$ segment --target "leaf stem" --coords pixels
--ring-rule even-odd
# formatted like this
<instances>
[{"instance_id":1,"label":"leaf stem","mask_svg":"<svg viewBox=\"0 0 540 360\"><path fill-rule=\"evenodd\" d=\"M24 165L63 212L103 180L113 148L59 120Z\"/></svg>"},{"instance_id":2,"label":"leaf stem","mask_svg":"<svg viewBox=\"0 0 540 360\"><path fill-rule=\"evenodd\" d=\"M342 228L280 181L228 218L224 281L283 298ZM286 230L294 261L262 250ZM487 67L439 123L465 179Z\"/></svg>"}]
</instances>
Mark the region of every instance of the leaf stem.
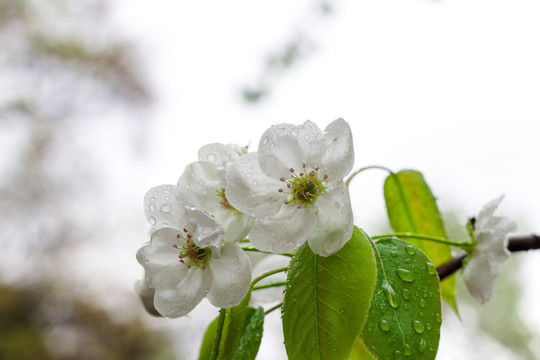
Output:
<instances>
[{"instance_id":1,"label":"leaf stem","mask_svg":"<svg viewBox=\"0 0 540 360\"><path fill-rule=\"evenodd\" d=\"M280 303L272 307L265 311L265 316L272 312L273 311L277 309L278 309L283 306L283 302Z\"/></svg>"},{"instance_id":2,"label":"leaf stem","mask_svg":"<svg viewBox=\"0 0 540 360\"><path fill-rule=\"evenodd\" d=\"M283 267L265 273L261 275L254 279L251 283L251 289L253 290L255 286L256 283L265 278L280 272L284 272L288 270L288 267Z\"/></svg>"},{"instance_id":3,"label":"leaf stem","mask_svg":"<svg viewBox=\"0 0 540 360\"><path fill-rule=\"evenodd\" d=\"M253 287L253 290L257 290L274 287L282 286L286 285L286 281L281 281L279 282L275 282L262 285L256 286Z\"/></svg>"},{"instance_id":4,"label":"leaf stem","mask_svg":"<svg viewBox=\"0 0 540 360\"><path fill-rule=\"evenodd\" d=\"M391 174L393 174L393 172L389 169L385 167L376 165L371 165L373 166L368 166L361 168L350 175L345 182L345 187L348 189L350 183L355 176L362 172L366 170L375 169L379 169L384 170L390 173Z\"/></svg>"},{"instance_id":5,"label":"leaf stem","mask_svg":"<svg viewBox=\"0 0 540 360\"><path fill-rule=\"evenodd\" d=\"M400 233L384 234L370 237L375 240L378 239L394 237L414 239L431 241L433 242L440 243L468 248L474 245L470 242L459 242L440 237L435 237L421 234L417 234L408 232L404 232Z\"/></svg>"},{"instance_id":6,"label":"leaf stem","mask_svg":"<svg viewBox=\"0 0 540 360\"><path fill-rule=\"evenodd\" d=\"M267 252L261 251L251 246L242 246L241 248L245 251L255 252L271 254L278 255L286 256L289 257L293 257L294 255L295 254L289 253L281 253L283 254Z\"/></svg>"}]
</instances>

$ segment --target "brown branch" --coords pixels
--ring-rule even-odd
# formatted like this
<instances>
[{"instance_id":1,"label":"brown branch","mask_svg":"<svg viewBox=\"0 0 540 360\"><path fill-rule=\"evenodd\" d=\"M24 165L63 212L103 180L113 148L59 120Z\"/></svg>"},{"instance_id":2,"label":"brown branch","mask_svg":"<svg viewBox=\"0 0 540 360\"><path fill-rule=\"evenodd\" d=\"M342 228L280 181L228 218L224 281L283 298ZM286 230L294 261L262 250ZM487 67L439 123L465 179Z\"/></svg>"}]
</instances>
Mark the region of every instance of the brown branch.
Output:
<instances>
[{"instance_id":1,"label":"brown branch","mask_svg":"<svg viewBox=\"0 0 540 360\"><path fill-rule=\"evenodd\" d=\"M509 238L508 249L511 252L526 251L536 249L540 249L540 235L532 234L531 235L521 236L515 236ZM467 254L462 254L455 257L443 264L438 267L437 270L440 280L442 280L447 277L451 275L456 271L462 267L463 261L466 258Z\"/></svg>"}]
</instances>

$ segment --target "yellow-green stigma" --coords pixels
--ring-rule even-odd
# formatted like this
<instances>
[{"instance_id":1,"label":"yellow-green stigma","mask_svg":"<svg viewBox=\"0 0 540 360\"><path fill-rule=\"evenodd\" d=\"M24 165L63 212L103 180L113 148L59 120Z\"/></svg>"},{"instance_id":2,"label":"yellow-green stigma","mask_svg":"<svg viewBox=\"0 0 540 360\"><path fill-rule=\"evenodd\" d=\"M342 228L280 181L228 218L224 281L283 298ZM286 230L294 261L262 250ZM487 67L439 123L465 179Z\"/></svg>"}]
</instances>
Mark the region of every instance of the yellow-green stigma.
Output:
<instances>
[{"instance_id":1,"label":"yellow-green stigma","mask_svg":"<svg viewBox=\"0 0 540 360\"><path fill-rule=\"evenodd\" d=\"M283 189L279 189L279 192L283 192L290 193L290 198L284 201L285 204L292 204L300 208L314 203L318 196L322 194L326 189L325 183L328 178L326 174L319 178L319 166L312 169L314 170L307 171L304 163L302 171L297 174L294 168L288 169L291 173L291 177L287 180L284 178L279 179L283 182L286 183L287 191Z\"/></svg>"},{"instance_id":2,"label":"yellow-green stigma","mask_svg":"<svg viewBox=\"0 0 540 360\"><path fill-rule=\"evenodd\" d=\"M185 244L181 248L176 244L171 245L175 248L180 250L179 256L178 256L180 263L185 264L188 269L196 268L195 269L201 268L203 270L207 268L212 256L212 251L208 248L201 248L197 246L194 242L192 238L192 234L185 229L183 229L185 237L180 234L177 234L177 239L185 239Z\"/></svg>"},{"instance_id":3,"label":"yellow-green stigma","mask_svg":"<svg viewBox=\"0 0 540 360\"><path fill-rule=\"evenodd\" d=\"M221 198L220 204L223 208L231 210L237 213L241 213L231 205L228 201L225 194L225 189L224 187L220 188L222 189L216 190L217 196Z\"/></svg>"}]
</instances>

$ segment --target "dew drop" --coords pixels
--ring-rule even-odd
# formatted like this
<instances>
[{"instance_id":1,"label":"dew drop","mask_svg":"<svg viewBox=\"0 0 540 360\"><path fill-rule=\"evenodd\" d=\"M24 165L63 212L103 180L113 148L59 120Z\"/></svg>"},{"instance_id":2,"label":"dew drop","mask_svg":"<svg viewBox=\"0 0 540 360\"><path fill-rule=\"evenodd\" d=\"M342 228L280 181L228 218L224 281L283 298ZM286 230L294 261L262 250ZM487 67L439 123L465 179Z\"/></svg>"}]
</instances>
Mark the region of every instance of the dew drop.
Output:
<instances>
[{"instance_id":1,"label":"dew drop","mask_svg":"<svg viewBox=\"0 0 540 360\"><path fill-rule=\"evenodd\" d=\"M390 284L386 281L385 280L382 284L383 289L388 302L392 308L398 308L400 304L400 300L395 291Z\"/></svg>"},{"instance_id":2,"label":"dew drop","mask_svg":"<svg viewBox=\"0 0 540 360\"><path fill-rule=\"evenodd\" d=\"M268 142L268 137L264 137L262 143L264 145L266 145Z\"/></svg>"},{"instance_id":3,"label":"dew drop","mask_svg":"<svg viewBox=\"0 0 540 360\"><path fill-rule=\"evenodd\" d=\"M436 320L439 324L442 322L441 314L437 313L435 316Z\"/></svg>"},{"instance_id":4,"label":"dew drop","mask_svg":"<svg viewBox=\"0 0 540 360\"><path fill-rule=\"evenodd\" d=\"M404 353L406 356L410 356L412 355L412 351L409 345L407 344L405 344L405 348Z\"/></svg>"},{"instance_id":5,"label":"dew drop","mask_svg":"<svg viewBox=\"0 0 540 360\"><path fill-rule=\"evenodd\" d=\"M343 314L345 313L345 308L341 307L339 310L340 313Z\"/></svg>"},{"instance_id":6,"label":"dew drop","mask_svg":"<svg viewBox=\"0 0 540 360\"><path fill-rule=\"evenodd\" d=\"M410 301L410 291L407 289L402 289L401 293L402 293L403 298L408 301L409 299Z\"/></svg>"},{"instance_id":7,"label":"dew drop","mask_svg":"<svg viewBox=\"0 0 540 360\"><path fill-rule=\"evenodd\" d=\"M150 204L149 207L150 211L154 212L155 210L155 204Z\"/></svg>"},{"instance_id":8,"label":"dew drop","mask_svg":"<svg viewBox=\"0 0 540 360\"><path fill-rule=\"evenodd\" d=\"M418 350L421 354L422 353L425 351L427 345L426 341L422 338L421 338L419 343L418 346Z\"/></svg>"},{"instance_id":9,"label":"dew drop","mask_svg":"<svg viewBox=\"0 0 540 360\"><path fill-rule=\"evenodd\" d=\"M379 323L379 325L380 329L386 332L390 331L390 325L387 320L381 320Z\"/></svg>"},{"instance_id":10,"label":"dew drop","mask_svg":"<svg viewBox=\"0 0 540 360\"><path fill-rule=\"evenodd\" d=\"M398 252L394 250L392 251L391 252L391 256L393 257L397 257L398 256Z\"/></svg>"},{"instance_id":11,"label":"dew drop","mask_svg":"<svg viewBox=\"0 0 540 360\"><path fill-rule=\"evenodd\" d=\"M422 293L423 297L426 298L428 297L428 290L425 288Z\"/></svg>"},{"instance_id":12,"label":"dew drop","mask_svg":"<svg viewBox=\"0 0 540 360\"><path fill-rule=\"evenodd\" d=\"M156 201L155 200L155 197L153 197L149 200L152 202Z\"/></svg>"},{"instance_id":13,"label":"dew drop","mask_svg":"<svg viewBox=\"0 0 540 360\"><path fill-rule=\"evenodd\" d=\"M290 134L293 136L296 136L294 137L298 136L299 132L296 130L292 130Z\"/></svg>"},{"instance_id":14,"label":"dew drop","mask_svg":"<svg viewBox=\"0 0 540 360\"><path fill-rule=\"evenodd\" d=\"M406 282L412 282L415 280L414 275L411 271L404 269L400 268L395 271L400 279Z\"/></svg>"},{"instance_id":15,"label":"dew drop","mask_svg":"<svg viewBox=\"0 0 540 360\"><path fill-rule=\"evenodd\" d=\"M432 327L431 323L427 322L429 323L426 323L426 326L427 330L431 330L432 328Z\"/></svg>"},{"instance_id":16,"label":"dew drop","mask_svg":"<svg viewBox=\"0 0 540 360\"><path fill-rule=\"evenodd\" d=\"M212 162L214 162L217 158L215 154L211 153L209 153L208 155L207 153L206 159L207 157L207 161Z\"/></svg>"},{"instance_id":17,"label":"dew drop","mask_svg":"<svg viewBox=\"0 0 540 360\"><path fill-rule=\"evenodd\" d=\"M415 255L416 255L416 249L411 245L407 245L405 249L407 254L412 255L410 256Z\"/></svg>"},{"instance_id":18,"label":"dew drop","mask_svg":"<svg viewBox=\"0 0 540 360\"><path fill-rule=\"evenodd\" d=\"M159 209L163 212L168 213L171 211L171 208L169 204L165 204Z\"/></svg>"},{"instance_id":19,"label":"dew drop","mask_svg":"<svg viewBox=\"0 0 540 360\"><path fill-rule=\"evenodd\" d=\"M148 220L151 225L155 225L156 223L156 219L153 217L149 217Z\"/></svg>"},{"instance_id":20,"label":"dew drop","mask_svg":"<svg viewBox=\"0 0 540 360\"><path fill-rule=\"evenodd\" d=\"M367 327L368 332L372 332L373 330L373 325L372 324L368 324Z\"/></svg>"},{"instance_id":21,"label":"dew drop","mask_svg":"<svg viewBox=\"0 0 540 360\"><path fill-rule=\"evenodd\" d=\"M426 301L424 299L420 299L419 304L421 308L424 308L426 305Z\"/></svg>"},{"instance_id":22,"label":"dew drop","mask_svg":"<svg viewBox=\"0 0 540 360\"><path fill-rule=\"evenodd\" d=\"M252 176L251 173L247 173L244 175L248 178L250 178Z\"/></svg>"},{"instance_id":23,"label":"dew drop","mask_svg":"<svg viewBox=\"0 0 540 360\"><path fill-rule=\"evenodd\" d=\"M426 268L428 272L431 275L433 275L437 274L437 271L435 267L430 261L426 262Z\"/></svg>"},{"instance_id":24,"label":"dew drop","mask_svg":"<svg viewBox=\"0 0 540 360\"><path fill-rule=\"evenodd\" d=\"M414 320L412 323L413 328L416 332L420 334L424 332L424 324L421 322L417 320Z\"/></svg>"}]
</instances>

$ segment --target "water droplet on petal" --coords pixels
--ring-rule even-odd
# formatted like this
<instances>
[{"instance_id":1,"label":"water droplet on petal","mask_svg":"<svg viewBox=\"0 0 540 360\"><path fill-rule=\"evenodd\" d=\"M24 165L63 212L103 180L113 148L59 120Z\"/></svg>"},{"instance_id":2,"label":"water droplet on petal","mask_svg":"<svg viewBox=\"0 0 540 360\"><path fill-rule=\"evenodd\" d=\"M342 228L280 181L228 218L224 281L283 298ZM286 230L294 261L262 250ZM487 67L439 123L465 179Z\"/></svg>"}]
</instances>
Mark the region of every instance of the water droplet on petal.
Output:
<instances>
[{"instance_id":1,"label":"water droplet on petal","mask_svg":"<svg viewBox=\"0 0 540 360\"><path fill-rule=\"evenodd\" d=\"M379 322L379 326L381 329L382 330L386 332L390 331L390 325L387 320L382 320Z\"/></svg>"},{"instance_id":2,"label":"water droplet on petal","mask_svg":"<svg viewBox=\"0 0 540 360\"><path fill-rule=\"evenodd\" d=\"M148 220L151 225L155 225L156 223L156 219L153 217L149 217Z\"/></svg>"},{"instance_id":3,"label":"water droplet on petal","mask_svg":"<svg viewBox=\"0 0 540 360\"><path fill-rule=\"evenodd\" d=\"M171 210L171 206L168 204L164 204L160 209L162 212L169 213Z\"/></svg>"},{"instance_id":4,"label":"water droplet on petal","mask_svg":"<svg viewBox=\"0 0 540 360\"><path fill-rule=\"evenodd\" d=\"M423 333L425 328L423 323L417 320L414 320L412 323L413 328L418 334Z\"/></svg>"},{"instance_id":5,"label":"water droplet on petal","mask_svg":"<svg viewBox=\"0 0 540 360\"><path fill-rule=\"evenodd\" d=\"M214 162L216 159L217 158L215 154L211 153L209 153L208 155L207 153L206 159L207 157L207 161L212 162Z\"/></svg>"},{"instance_id":6,"label":"water droplet on petal","mask_svg":"<svg viewBox=\"0 0 540 360\"><path fill-rule=\"evenodd\" d=\"M293 136L296 136L294 137L298 136L299 132L296 130L292 130L290 134Z\"/></svg>"},{"instance_id":7,"label":"water droplet on petal","mask_svg":"<svg viewBox=\"0 0 540 360\"><path fill-rule=\"evenodd\" d=\"M150 211L154 212L155 210L155 204L150 204L149 207Z\"/></svg>"},{"instance_id":8,"label":"water droplet on petal","mask_svg":"<svg viewBox=\"0 0 540 360\"><path fill-rule=\"evenodd\" d=\"M414 275L411 271L404 269L400 268L395 271L400 279L406 282L412 282L415 280Z\"/></svg>"}]
</instances>

